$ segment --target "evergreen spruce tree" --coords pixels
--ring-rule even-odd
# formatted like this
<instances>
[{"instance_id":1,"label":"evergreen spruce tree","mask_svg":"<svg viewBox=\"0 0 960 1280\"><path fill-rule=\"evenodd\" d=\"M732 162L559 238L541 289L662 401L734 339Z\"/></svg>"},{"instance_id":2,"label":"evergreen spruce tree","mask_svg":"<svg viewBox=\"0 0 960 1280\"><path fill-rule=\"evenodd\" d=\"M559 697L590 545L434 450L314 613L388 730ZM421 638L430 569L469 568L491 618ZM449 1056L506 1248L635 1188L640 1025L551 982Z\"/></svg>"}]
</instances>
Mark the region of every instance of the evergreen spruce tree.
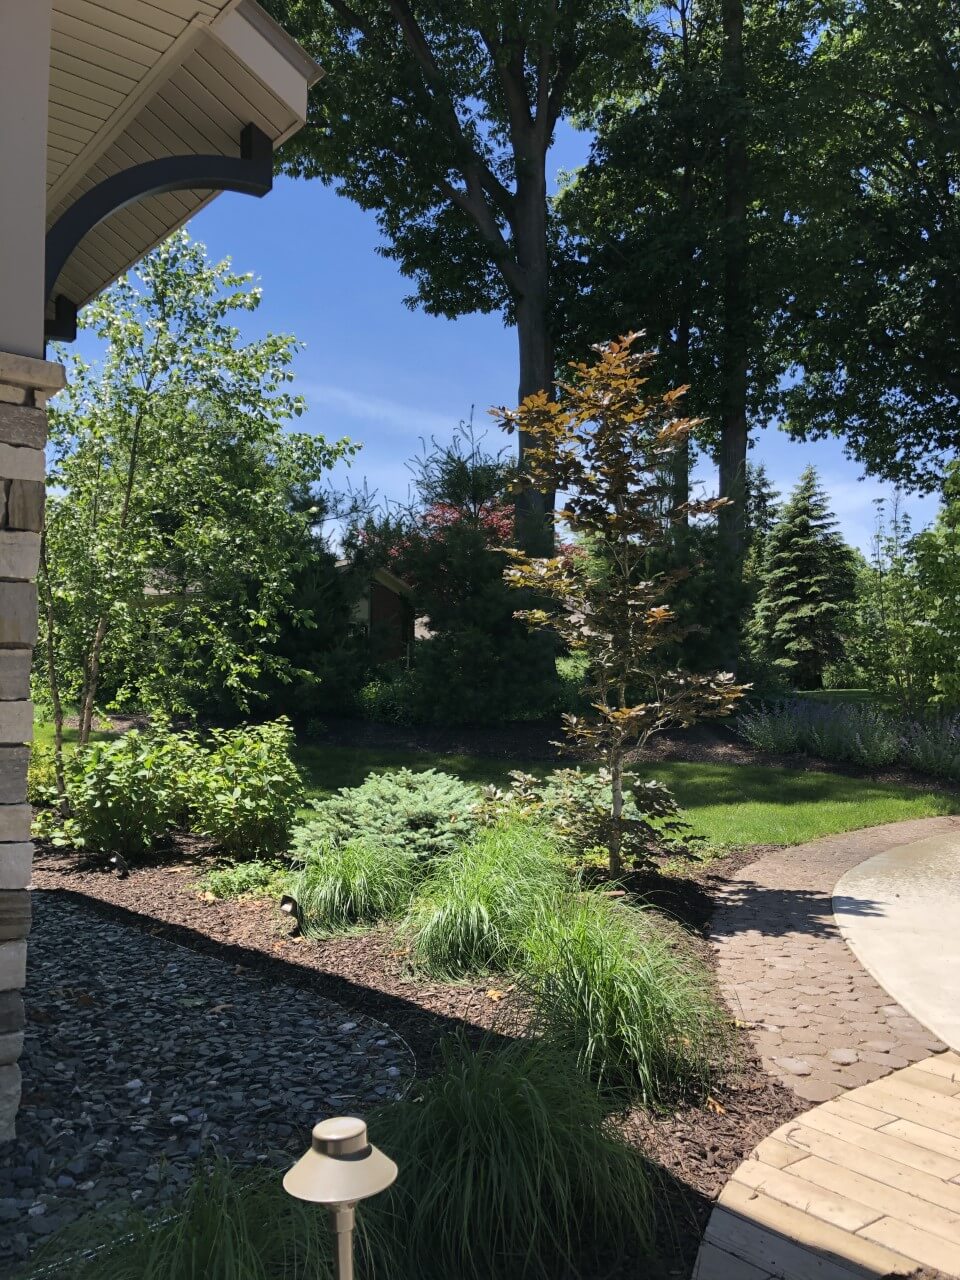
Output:
<instances>
[{"instance_id":1,"label":"evergreen spruce tree","mask_svg":"<svg viewBox=\"0 0 960 1280\"><path fill-rule=\"evenodd\" d=\"M814 467L806 467L797 485L765 539L763 561L759 568L759 590L750 627L755 655L799 689L822 688L824 667L842 654L844 613L855 593L855 566L853 553L843 540Z\"/></svg>"}]
</instances>

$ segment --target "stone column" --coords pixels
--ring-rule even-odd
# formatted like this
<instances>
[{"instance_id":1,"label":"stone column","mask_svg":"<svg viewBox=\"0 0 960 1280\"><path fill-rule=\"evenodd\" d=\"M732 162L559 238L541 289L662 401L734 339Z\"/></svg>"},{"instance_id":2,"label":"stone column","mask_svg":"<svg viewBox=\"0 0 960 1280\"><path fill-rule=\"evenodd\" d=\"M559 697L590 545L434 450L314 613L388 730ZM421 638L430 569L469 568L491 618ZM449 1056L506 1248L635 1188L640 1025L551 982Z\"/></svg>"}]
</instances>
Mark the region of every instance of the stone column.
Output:
<instances>
[{"instance_id":1,"label":"stone column","mask_svg":"<svg viewBox=\"0 0 960 1280\"><path fill-rule=\"evenodd\" d=\"M31 810L26 802L26 775L33 720L29 684L33 647L37 636L37 575L43 519L47 397L64 386L63 366L38 359L0 352L0 1141L12 1138L21 1089L19 1059L23 1042L23 990L30 917L29 883L33 848L30 839Z\"/></svg>"}]
</instances>

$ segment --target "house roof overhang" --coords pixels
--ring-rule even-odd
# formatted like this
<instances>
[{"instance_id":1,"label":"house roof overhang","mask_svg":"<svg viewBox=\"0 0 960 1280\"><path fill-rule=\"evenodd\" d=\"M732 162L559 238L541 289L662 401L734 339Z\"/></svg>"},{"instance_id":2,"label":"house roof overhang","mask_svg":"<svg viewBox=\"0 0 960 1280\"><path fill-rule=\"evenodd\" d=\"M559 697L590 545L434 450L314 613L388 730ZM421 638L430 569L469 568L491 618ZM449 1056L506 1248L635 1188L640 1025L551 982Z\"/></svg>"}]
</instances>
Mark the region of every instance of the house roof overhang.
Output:
<instances>
[{"instance_id":1,"label":"house roof overhang","mask_svg":"<svg viewBox=\"0 0 960 1280\"><path fill-rule=\"evenodd\" d=\"M86 196L87 222L98 215L89 208L116 200L114 209L84 232L74 247L60 235L65 261L47 287L47 316L52 320L56 296L77 307L87 303L225 187L261 195L269 187L270 151L301 127L306 118L308 90L322 72L254 0L53 0L47 160L47 231L66 221ZM241 165L241 139L249 153L251 136L260 161L260 180L246 184L220 176ZM218 174L210 162L217 157L229 158Z\"/></svg>"}]
</instances>

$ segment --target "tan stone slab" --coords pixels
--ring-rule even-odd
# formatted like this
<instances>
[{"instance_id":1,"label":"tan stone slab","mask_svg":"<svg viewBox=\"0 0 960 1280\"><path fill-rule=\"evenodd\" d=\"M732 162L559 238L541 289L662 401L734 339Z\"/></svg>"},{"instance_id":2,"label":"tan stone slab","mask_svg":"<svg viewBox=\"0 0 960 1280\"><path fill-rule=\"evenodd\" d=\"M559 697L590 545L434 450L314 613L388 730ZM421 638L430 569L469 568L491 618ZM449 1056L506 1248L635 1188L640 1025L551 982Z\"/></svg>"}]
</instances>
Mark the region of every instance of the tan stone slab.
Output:
<instances>
[{"instance_id":1,"label":"tan stone slab","mask_svg":"<svg viewBox=\"0 0 960 1280\"><path fill-rule=\"evenodd\" d=\"M32 394L28 388L15 387L0 382L0 404L6 404L18 406L27 405L31 398Z\"/></svg>"},{"instance_id":2,"label":"tan stone slab","mask_svg":"<svg viewBox=\"0 0 960 1280\"><path fill-rule=\"evenodd\" d=\"M7 444L0 442L0 477L11 480L43 481L45 474L45 460L43 450Z\"/></svg>"},{"instance_id":3,"label":"tan stone slab","mask_svg":"<svg viewBox=\"0 0 960 1280\"><path fill-rule=\"evenodd\" d=\"M897 1219L882 1218L863 1229L862 1236L886 1247L903 1253L925 1266L935 1268L951 1276L960 1276L960 1247Z\"/></svg>"},{"instance_id":4,"label":"tan stone slab","mask_svg":"<svg viewBox=\"0 0 960 1280\"><path fill-rule=\"evenodd\" d=\"M911 1194L898 1190L870 1177L836 1165L815 1156L792 1167L796 1177L808 1180L816 1186L849 1198L883 1216L889 1216L954 1243L960 1248L960 1212L943 1209Z\"/></svg>"},{"instance_id":5,"label":"tan stone slab","mask_svg":"<svg viewBox=\"0 0 960 1280\"><path fill-rule=\"evenodd\" d=\"M857 1235L849 1233L736 1183L729 1183L722 1193L718 1207L711 1216L705 1237L708 1243L728 1250L751 1264L792 1280L847 1280L909 1272L916 1267L910 1258Z\"/></svg>"},{"instance_id":6,"label":"tan stone slab","mask_svg":"<svg viewBox=\"0 0 960 1280\"><path fill-rule=\"evenodd\" d=\"M39 567L40 545L40 533L0 530L0 578L27 580L36 578Z\"/></svg>"},{"instance_id":7,"label":"tan stone slab","mask_svg":"<svg viewBox=\"0 0 960 1280\"><path fill-rule=\"evenodd\" d=\"M31 648L36 644L38 612L37 589L33 583L0 581L0 645Z\"/></svg>"},{"instance_id":8,"label":"tan stone slab","mask_svg":"<svg viewBox=\"0 0 960 1280\"><path fill-rule=\"evenodd\" d=\"M21 403L8 403L0 395L0 443L24 446L40 451L45 447L47 436L47 416L44 410L26 406ZM17 389L13 389L13 394L18 394Z\"/></svg>"},{"instance_id":9,"label":"tan stone slab","mask_svg":"<svg viewBox=\"0 0 960 1280\"><path fill-rule=\"evenodd\" d=\"M880 1211L858 1203L845 1195L822 1189L815 1183L804 1178L803 1169L810 1160L801 1160L788 1169L775 1169L753 1160L747 1160L734 1172L733 1181L744 1185L775 1200L852 1233L883 1215Z\"/></svg>"},{"instance_id":10,"label":"tan stone slab","mask_svg":"<svg viewBox=\"0 0 960 1280\"><path fill-rule=\"evenodd\" d=\"M829 1103L832 1113L866 1128L877 1129L890 1123L890 1115L880 1109L864 1105L858 1101L854 1101L850 1096L843 1096Z\"/></svg>"},{"instance_id":11,"label":"tan stone slab","mask_svg":"<svg viewBox=\"0 0 960 1280\"><path fill-rule=\"evenodd\" d=\"M14 479L10 481L7 496L5 520L8 528L12 530L40 532L43 526L46 487L42 481Z\"/></svg>"},{"instance_id":12,"label":"tan stone slab","mask_svg":"<svg viewBox=\"0 0 960 1280\"><path fill-rule=\"evenodd\" d=\"M842 1170L858 1173L956 1214L960 1214L960 1188L935 1174L918 1169L915 1165L905 1165L890 1157L810 1128L801 1123L790 1129L789 1140L813 1156L838 1166Z\"/></svg>"},{"instance_id":13,"label":"tan stone slab","mask_svg":"<svg viewBox=\"0 0 960 1280\"><path fill-rule=\"evenodd\" d=\"M65 387L66 377L64 366L59 363L0 351L0 383L5 383L15 386L54 393Z\"/></svg>"},{"instance_id":14,"label":"tan stone slab","mask_svg":"<svg viewBox=\"0 0 960 1280\"><path fill-rule=\"evenodd\" d=\"M952 1051L948 1051L942 1054L935 1055L915 1064L917 1070L923 1071L957 1081L960 1088L960 1055Z\"/></svg>"},{"instance_id":15,"label":"tan stone slab","mask_svg":"<svg viewBox=\"0 0 960 1280\"><path fill-rule=\"evenodd\" d=\"M699 1251L693 1280L774 1280L773 1274L765 1269L759 1268L711 1244L704 1244Z\"/></svg>"},{"instance_id":16,"label":"tan stone slab","mask_svg":"<svg viewBox=\"0 0 960 1280\"><path fill-rule=\"evenodd\" d=\"M32 650L28 648L22 649L0 649L0 700L23 700L29 696Z\"/></svg>"},{"instance_id":17,"label":"tan stone slab","mask_svg":"<svg viewBox=\"0 0 960 1280\"><path fill-rule=\"evenodd\" d=\"M955 1158L925 1148L883 1129L868 1129L851 1122L836 1114L833 1105L815 1108L781 1130L783 1145L794 1143L793 1129L798 1126L854 1144L862 1151L871 1152L944 1180L949 1180L960 1175L960 1155Z\"/></svg>"},{"instance_id":18,"label":"tan stone slab","mask_svg":"<svg viewBox=\"0 0 960 1280\"><path fill-rule=\"evenodd\" d=\"M901 1138L915 1145L960 1161L960 1138L911 1120L898 1118L891 1120L880 1132Z\"/></svg>"},{"instance_id":19,"label":"tan stone slab","mask_svg":"<svg viewBox=\"0 0 960 1280\"><path fill-rule=\"evenodd\" d=\"M22 889L28 887L31 877L34 848L30 842L0 844L0 890Z\"/></svg>"},{"instance_id":20,"label":"tan stone slab","mask_svg":"<svg viewBox=\"0 0 960 1280\"><path fill-rule=\"evenodd\" d=\"M960 1119L955 1110L950 1110L947 1105L955 1103L953 1098L940 1099L917 1090L921 1097L908 1097L904 1091L910 1087L905 1085L903 1090L892 1090L886 1087L892 1077L864 1087L862 1091L865 1101L873 1108L883 1111L893 1118L913 1120L928 1127L935 1127L955 1137L960 1137Z\"/></svg>"},{"instance_id":21,"label":"tan stone slab","mask_svg":"<svg viewBox=\"0 0 960 1280\"><path fill-rule=\"evenodd\" d=\"M20 990L25 986L26 978L26 962L27 944L25 940L0 941L0 991Z\"/></svg>"},{"instance_id":22,"label":"tan stone slab","mask_svg":"<svg viewBox=\"0 0 960 1280\"><path fill-rule=\"evenodd\" d=\"M954 1097L960 1094L960 1079L952 1080L949 1076L939 1075L935 1073L922 1071L912 1065L896 1073L897 1084L909 1084L917 1088L945 1097Z\"/></svg>"},{"instance_id":23,"label":"tan stone slab","mask_svg":"<svg viewBox=\"0 0 960 1280\"><path fill-rule=\"evenodd\" d=\"M26 804L0 805L0 844L7 842L14 843L29 841L32 819L32 811L30 806Z\"/></svg>"},{"instance_id":24,"label":"tan stone slab","mask_svg":"<svg viewBox=\"0 0 960 1280\"><path fill-rule=\"evenodd\" d=\"M773 1168L783 1168L803 1157L806 1153L793 1146L789 1145L787 1141L773 1135L756 1146L751 1158Z\"/></svg>"},{"instance_id":25,"label":"tan stone slab","mask_svg":"<svg viewBox=\"0 0 960 1280\"><path fill-rule=\"evenodd\" d=\"M31 701L0 701L0 744L22 744L32 741L34 724L33 705Z\"/></svg>"}]
</instances>

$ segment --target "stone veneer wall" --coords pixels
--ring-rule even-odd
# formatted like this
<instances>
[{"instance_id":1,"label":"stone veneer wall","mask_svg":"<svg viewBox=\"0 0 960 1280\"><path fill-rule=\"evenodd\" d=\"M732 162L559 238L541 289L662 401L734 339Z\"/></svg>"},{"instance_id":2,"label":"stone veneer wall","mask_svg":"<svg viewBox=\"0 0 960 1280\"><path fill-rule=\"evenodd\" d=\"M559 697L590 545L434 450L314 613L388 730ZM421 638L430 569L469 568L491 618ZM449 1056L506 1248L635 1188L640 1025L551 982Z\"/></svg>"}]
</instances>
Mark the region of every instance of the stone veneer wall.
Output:
<instances>
[{"instance_id":1,"label":"stone veneer wall","mask_svg":"<svg viewBox=\"0 0 960 1280\"><path fill-rule=\"evenodd\" d=\"M21 1075L18 1063L23 1043L24 1010L21 992L25 984L26 953L31 914L28 889L33 849L30 839L31 812L26 800L28 744L32 737L32 707L29 684L33 648L37 631L37 574L43 521L47 398L64 385L64 370L59 364L0 352L0 1140L12 1139L21 1091Z\"/></svg>"}]
</instances>

